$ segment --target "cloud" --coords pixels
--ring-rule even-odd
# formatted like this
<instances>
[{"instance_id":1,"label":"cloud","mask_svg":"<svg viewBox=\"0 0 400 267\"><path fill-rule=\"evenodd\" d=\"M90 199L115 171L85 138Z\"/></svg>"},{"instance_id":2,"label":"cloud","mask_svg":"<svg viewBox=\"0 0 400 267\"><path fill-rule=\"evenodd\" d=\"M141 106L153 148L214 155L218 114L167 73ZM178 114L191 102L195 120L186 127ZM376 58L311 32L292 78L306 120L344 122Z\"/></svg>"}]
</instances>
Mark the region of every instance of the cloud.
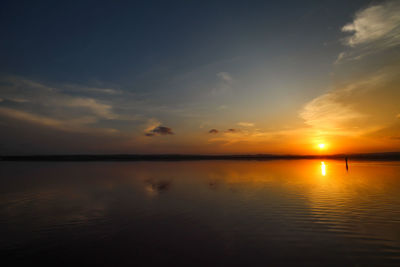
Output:
<instances>
[{"instance_id":1,"label":"cloud","mask_svg":"<svg viewBox=\"0 0 400 267\"><path fill-rule=\"evenodd\" d=\"M97 128L95 129L87 127L84 125L96 122L96 118L88 116L75 119L61 120L53 118L47 116L43 116L9 108L0 107L0 115L6 117L13 119L35 124L48 127L55 129L64 131L69 132L79 132L83 133L90 132L94 133L96 132L101 133L105 133L109 134L119 132L115 129L105 128Z\"/></svg>"},{"instance_id":2,"label":"cloud","mask_svg":"<svg viewBox=\"0 0 400 267\"><path fill-rule=\"evenodd\" d=\"M392 122L387 124L380 128L370 132L366 134L367 137L371 137L379 139L399 139L400 135L400 122L398 121L397 121Z\"/></svg>"},{"instance_id":3,"label":"cloud","mask_svg":"<svg viewBox=\"0 0 400 267\"><path fill-rule=\"evenodd\" d=\"M329 92L314 99L305 105L303 109L300 113L300 117L304 119L305 123L316 128L324 130L338 130L345 124L355 119L362 117L362 114L356 111L349 105L347 105L341 102L341 92Z\"/></svg>"},{"instance_id":4,"label":"cloud","mask_svg":"<svg viewBox=\"0 0 400 267\"><path fill-rule=\"evenodd\" d=\"M0 85L0 94L2 101L0 108L0 114L4 119L8 119L7 123L11 125L20 121L31 124L48 127L54 129L66 132L87 133L95 134L99 133L104 134L117 133L118 130L102 125L96 124L102 119L122 119L122 116L113 112L111 105L102 103L97 99L66 94L61 89L19 77L12 76L10 77L2 77Z\"/></svg>"},{"instance_id":5,"label":"cloud","mask_svg":"<svg viewBox=\"0 0 400 267\"><path fill-rule=\"evenodd\" d=\"M334 63L334 64L338 64L346 57L346 53L345 52L341 52L341 54L340 52L337 58Z\"/></svg>"},{"instance_id":6,"label":"cloud","mask_svg":"<svg viewBox=\"0 0 400 267\"><path fill-rule=\"evenodd\" d=\"M29 100L22 98L9 98L11 99L7 99L7 100L17 103L25 103L30 102Z\"/></svg>"},{"instance_id":7,"label":"cloud","mask_svg":"<svg viewBox=\"0 0 400 267\"><path fill-rule=\"evenodd\" d=\"M148 119L146 124L145 131L145 132L149 132L157 127L161 125L161 122L158 120L154 118L149 118L151 119Z\"/></svg>"},{"instance_id":8,"label":"cloud","mask_svg":"<svg viewBox=\"0 0 400 267\"><path fill-rule=\"evenodd\" d=\"M216 87L212 90L212 94L221 94L226 93L232 90L232 88L234 81L233 77L227 72L220 72L215 75L218 77L219 81Z\"/></svg>"},{"instance_id":9,"label":"cloud","mask_svg":"<svg viewBox=\"0 0 400 267\"><path fill-rule=\"evenodd\" d=\"M227 72L219 72L218 74L217 72L217 77L218 77L223 81L227 83L232 83L233 81L233 79L231 75Z\"/></svg>"},{"instance_id":10,"label":"cloud","mask_svg":"<svg viewBox=\"0 0 400 267\"><path fill-rule=\"evenodd\" d=\"M221 105L217 107L217 110L224 110L228 109L228 106L224 105Z\"/></svg>"},{"instance_id":11,"label":"cloud","mask_svg":"<svg viewBox=\"0 0 400 267\"><path fill-rule=\"evenodd\" d=\"M305 104L299 115L304 121L308 125L322 132L329 134L336 134L340 135L356 133L355 128L358 128L359 133L367 130L366 125L361 125L361 121L365 123L365 119L372 114L382 109L377 106L374 108L369 108L365 104L361 104L363 99L369 99L375 95L381 96L385 94L385 88L396 76L396 72L389 69L383 69L382 71L372 74L368 77L349 83L345 86L331 90L317 97ZM376 127L371 123L367 123L369 128ZM359 110L363 107L363 111Z\"/></svg>"},{"instance_id":12,"label":"cloud","mask_svg":"<svg viewBox=\"0 0 400 267\"><path fill-rule=\"evenodd\" d=\"M152 137L152 136L163 135L171 135L175 134L173 133L171 128L163 126L159 126L155 128L146 133L145 132L145 136Z\"/></svg>"},{"instance_id":13,"label":"cloud","mask_svg":"<svg viewBox=\"0 0 400 267\"><path fill-rule=\"evenodd\" d=\"M242 145L246 150L250 145L254 148L267 145L266 144L275 146L281 142L287 141L288 139L284 141L283 136L290 139L294 138L299 139L299 129L289 130L275 130L265 131L252 127L240 131L236 129L229 129L218 135L214 135L208 139L208 143L212 143L215 145L220 145L224 147L230 146L235 144Z\"/></svg>"},{"instance_id":14,"label":"cloud","mask_svg":"<svg viewBox=\"0 0 400 267\"><path fill-rule=\"evenodd\" d=\"M46 121L52 120L52 125L60 124L70 125L71 121L77 122L81 125L85 124L94 126L93 125L103 120L133 121L141 119L140 115L124 113L116 113L114 107L115 103L113 98L109 94L106 98L93 95L89 97L84 93L88 91L95 92L103 91L101 93L114 94L121 91L105 88L107 89L64 85L52 86L20 77L16 76L5 76L0 78L0 94L2 105L15 111L16 112L3 112L4 117L13 115L15 119L28 120L33 123L42 123ZM25 113L29 113L34 117L21 116ZM122 105L118 105L118 110L123 111ZM102 128L101 124L96 126L97 129ZM40 118L47 118L37 120L33 117ZM60 127L58 128L66 130L67 128ZM20 105L25 103L29 103L29 105ZM20 116L14 116L19 113ZM79 92L79 97L76 93Z\"/></svg>"},{"instance_id":15,"label":"cloud","mask_svg":"<svg viewBox=\"0 0 400 267\"><path fill-rule=\"evenodd\" d=\"M255 124L250 122L239 122L237 123L239 126L248 127L254 127Z\"/></svg>"},{"instance_id":16,"label":"cloud","mask_svg":"<svg viewBox=\"0 0 400 267\"><path fill-rule=\"evenodd\" d=\"M152 130L153 133L157 133L161 135L170 135L175 134L172 131L172 129L168 127L160 126Z\"/></svg>"},{"instance_id":17,"label":"cloud","mask_svg":"<svg viewBox=\"0 0 400 267\"><path fill-rule=\"evenodd\" d=\"M59 103L71 107L77 107L86 108L88 109L96 115L97 115L102 118L109 119L116 119L119 117L118 115L113 113L112 110L112 106L110 105L100 103L96 100L91 98L72 98L64 100Z\"/></svg>"},{"instance_id":18,"label":"cloud","mask_svg":"<svg viewBox=\"0 0 400 267\"><path fill-rule=\"evenodd\" d=\"M111 88L105 88L91 87L74 84L68 84L63 86L65 89L66 90L74 92L86 93L97 94L116 95L123 94L124 92L120 90Z\"/></svg>"},{"instance_id":19,"label":"cloud","mask_svg":"<svg viewBox=\"0 0 400 267\"><path fill-rule=\"evenodd\" d=\"M208 132L211 134L216 134L220 132L216 129L212 129Z\"/></svg>"},{"instance_id":20,"label":"cloud","mask_svg":"<svg viewBox=\"0 0 400 267\"><path fill-rule=\"evenodd\" d=\"M351 51L340 53L335 63L339 63L344 59L360 59L366 55L400 45L400 1L388 1L378 5L373 5L356 12L353 21L347 24L342 27L342 32L349 33L350 35L343 39L343 44L353 49Z\"/></svg>"},{"instance_id":21,"label":"cloud","mask_svg":"<svg viewBox=\"0 0 400 267\"><path fill-rule=\"evenodd\" d=\"M353 21L343 26L342 31L351 33L353 34L344 40L346 45L353 47L364 44L371 43L377 41L382 41L387 46L392 46L400 43L400 2L396 1L388 1L388 2L378 5L371 6L357 12Z\"/></svg>"}]
</instances>

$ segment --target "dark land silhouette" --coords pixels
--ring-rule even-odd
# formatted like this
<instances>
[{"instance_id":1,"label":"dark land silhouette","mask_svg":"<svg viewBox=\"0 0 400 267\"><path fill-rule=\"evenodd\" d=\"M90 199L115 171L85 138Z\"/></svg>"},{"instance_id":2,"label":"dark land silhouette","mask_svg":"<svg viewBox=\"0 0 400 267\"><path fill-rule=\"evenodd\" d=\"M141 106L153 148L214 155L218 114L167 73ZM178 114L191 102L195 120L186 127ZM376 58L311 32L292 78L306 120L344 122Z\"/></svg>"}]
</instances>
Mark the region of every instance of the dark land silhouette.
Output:
<instances>
[{"instance_id":1,"label":"dark land silhouette","mask_svg":"<svg viewBox=\"0 0 400 267\"><path fill-rule=\"evenodd\" d=\"M296 159L342 159L346 161L349 160L392 160L396 161L400 160L400 152L386 152L384 153L345 154L323 155L296 155L286 154L282 155L276 154L252 154L230 155L207 155L185 154L101 154L103 155L95 154L53 155L10 155L0 156L0 161L179 161L202 160L257 160Z\"/></svg>"}]
</instances>

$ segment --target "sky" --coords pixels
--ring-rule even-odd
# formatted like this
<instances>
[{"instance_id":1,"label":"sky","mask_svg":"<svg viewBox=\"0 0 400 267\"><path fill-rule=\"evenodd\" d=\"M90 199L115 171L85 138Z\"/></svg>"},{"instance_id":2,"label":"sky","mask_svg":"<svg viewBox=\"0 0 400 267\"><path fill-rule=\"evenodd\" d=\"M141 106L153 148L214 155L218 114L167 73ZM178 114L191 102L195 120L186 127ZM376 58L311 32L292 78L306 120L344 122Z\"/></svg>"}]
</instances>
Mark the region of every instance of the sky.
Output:
<instances>
[{"instance_id":1,"label":"sky","mask_svg":"<svg viewBox=\"0 0 400 267\"><path fill-rule=\"evenodd\" d=\"M400 1L321 0L317 1L37 1L3 1L0 12L0 155L41 154L108 154L121 153L144 154L164 153L193 154L322 154L400 151Z\"/></svg>"}]
</instances>

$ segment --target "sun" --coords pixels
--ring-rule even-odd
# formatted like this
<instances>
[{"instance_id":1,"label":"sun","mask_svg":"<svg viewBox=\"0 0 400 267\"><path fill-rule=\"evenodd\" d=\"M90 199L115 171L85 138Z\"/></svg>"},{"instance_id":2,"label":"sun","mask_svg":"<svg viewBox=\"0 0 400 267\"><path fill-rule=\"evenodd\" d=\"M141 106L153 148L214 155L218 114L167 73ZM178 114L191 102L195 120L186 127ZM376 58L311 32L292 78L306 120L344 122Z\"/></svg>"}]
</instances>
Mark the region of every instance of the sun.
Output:
<instances>
[{"instance_id":1,"label":"sun","mask_svg":"<svg viewBox=\"0 0 400 267\"><path fill-rule=\"evenodd\" d=\"M322 143L317 146L321 149L324 149L325 148L325 144Z\"/></svg>"}]
</instances>

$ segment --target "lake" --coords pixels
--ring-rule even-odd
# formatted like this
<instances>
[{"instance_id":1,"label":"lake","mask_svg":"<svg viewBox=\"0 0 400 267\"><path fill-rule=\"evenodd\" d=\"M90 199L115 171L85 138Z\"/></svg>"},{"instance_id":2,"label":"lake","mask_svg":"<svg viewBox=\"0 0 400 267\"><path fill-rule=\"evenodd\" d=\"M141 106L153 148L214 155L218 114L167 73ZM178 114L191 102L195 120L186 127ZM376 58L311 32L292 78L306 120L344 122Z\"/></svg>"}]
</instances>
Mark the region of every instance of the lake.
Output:
<instances>
[{"instance_id":1,"label":"lake","mask_svg":"<svg viewBox=\"0 0 400 267\"><path fill-rule=\"evenodd\" d=\"M380 161L350 162L348 171L343 161L327 160L210 161L149 162L0 162L0 255L3 262L32 264L37 263L53 265L183 265L187 266L278 265L400 265L400 162L388 162Z\"/></svg>"}]
</instances>

